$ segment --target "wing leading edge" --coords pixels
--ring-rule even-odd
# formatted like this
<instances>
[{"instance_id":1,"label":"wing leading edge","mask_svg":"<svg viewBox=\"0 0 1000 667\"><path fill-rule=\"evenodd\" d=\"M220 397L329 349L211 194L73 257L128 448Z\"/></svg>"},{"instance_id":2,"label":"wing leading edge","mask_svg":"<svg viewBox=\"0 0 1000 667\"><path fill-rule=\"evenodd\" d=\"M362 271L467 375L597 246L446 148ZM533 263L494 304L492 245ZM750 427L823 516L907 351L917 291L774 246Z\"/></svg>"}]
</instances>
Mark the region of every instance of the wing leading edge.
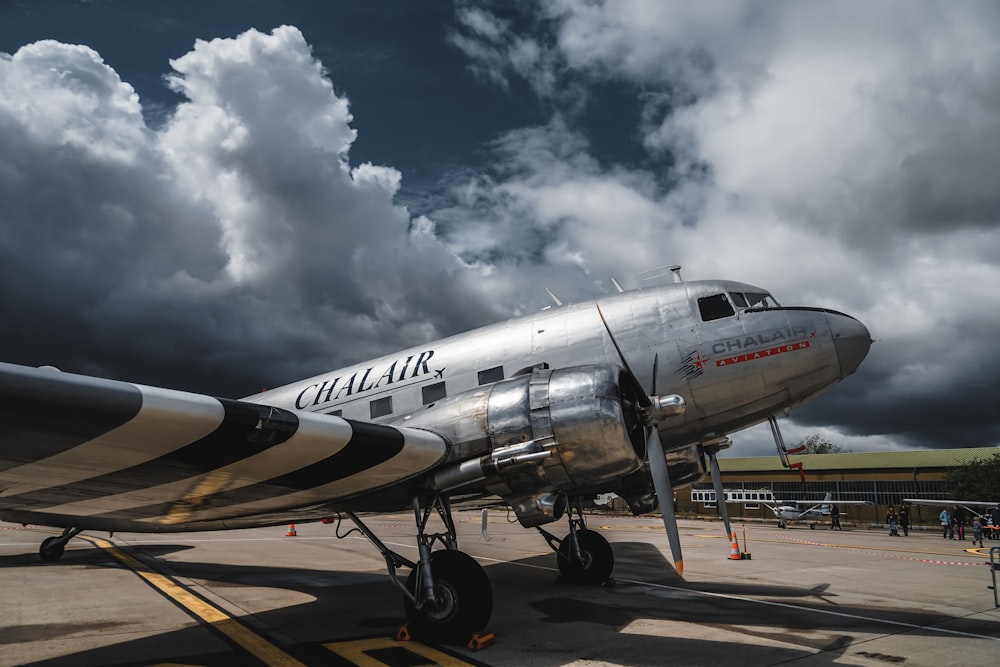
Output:
<instances>
[{"instance_id":1,"label":"wing leading edge","mask_svg":"<svg viewBox=\"0 0 1000 667\"><path fill-rule=\"evenodd\" d=\"M256 404L103 379L0 363L0 518L8 521L147 532L212 529L281 522L300 516L295 511L322 505L328 512L349 499L395 487L433 468L448 453L444 439L427 431L384 426Z\"/></svg>"}]
</instances>

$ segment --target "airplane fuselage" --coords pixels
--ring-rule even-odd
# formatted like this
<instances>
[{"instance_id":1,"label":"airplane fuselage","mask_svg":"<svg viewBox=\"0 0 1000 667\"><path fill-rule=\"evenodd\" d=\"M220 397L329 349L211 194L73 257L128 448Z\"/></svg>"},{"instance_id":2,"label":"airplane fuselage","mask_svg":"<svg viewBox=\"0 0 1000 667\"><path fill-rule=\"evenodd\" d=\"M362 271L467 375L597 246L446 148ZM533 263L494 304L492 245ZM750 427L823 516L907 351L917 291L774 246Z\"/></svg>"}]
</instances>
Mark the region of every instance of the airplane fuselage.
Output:
<instances>
[{"instance_id":1,"label":"airplane fuselage","mask_svg":"<svg viewBox=\"0 0 1000 667\"><path fill-rule=\"evenodd\" d=\"M602 313L630 367L645 388L682 396L688 405L685 413L661 424L660 431L666 447L685 445L743 429L765 420L767 416L799 404L825 390L852 372L869 347L868 331L852 317L833 311L809 308L757 308L741 310L706 321L704 303L721 295L766 293L759 288L731 281L698 281L622 293L591 302L548 309L314 377L243 399L290 409L339 415L345 418L403 425L407 416L442 398L522 373L536 366L562 368L582 364L618 364L619 356L600 317Z\"/></svg>"}]
</instances>

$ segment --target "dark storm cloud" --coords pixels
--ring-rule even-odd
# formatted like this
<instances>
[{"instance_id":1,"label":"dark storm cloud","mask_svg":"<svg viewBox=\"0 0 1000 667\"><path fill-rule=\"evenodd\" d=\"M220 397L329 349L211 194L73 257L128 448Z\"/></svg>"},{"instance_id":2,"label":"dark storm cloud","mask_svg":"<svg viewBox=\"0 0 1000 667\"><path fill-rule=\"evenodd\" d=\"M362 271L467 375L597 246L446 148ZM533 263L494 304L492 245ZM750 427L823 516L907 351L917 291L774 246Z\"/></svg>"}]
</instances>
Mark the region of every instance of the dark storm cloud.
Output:
<instances>
[{"instance_id":1,"label":"dark storm cloud","mask_svg":"<svg viewBox=\"0 0 1000 667\"><path fill-rule=\"evenodd\" d=\"M511 20L474 7L458 15L462 26L456 43L484 76L510 88L518 77L557 110L558 123L508 135L507 149L519 141L522 169L476 191L498 221L506 216L557 228L556 236L538 240L593 274L613 272L618 265L684 264L686 277L733 277L768 287L785 303L834 307L861 318L879 341L858 374L816 402L795 412L785 426L793 441L813 430L856 450L997 444L996 385L1000 364L992 348L1000 295L993 287L1000 279L1000 203L994 181L1000 167L1000 48L995 38L1000 16L990 4L890 3L728 3L724 6L637 0L585 3L555 0L542 5L529 31L512 34ZM649 158L639 166L614 168L585 141L564 141L585 134L580 107L591 103L587 94L565 101L554 82L566 81L593 93L603 85L633 86L643 108L635 125ZM756 454L773 446L759 429L742 437ZM592 192L601 192L601 205L581 205Z\"/></svg>"},{"instance_id":2,"label":"dark storm cloud","mask_svg":"<svg viewBox=\"0 0 1000 667\"><path fill-rule=\"evenodd\" d=\"M471 273L462 281L463 266L403 209L391 203L401 176L392 168L347 163L353 133L347 99L337 96L297 30L283 27L266 36L253 30L236 39L202 42L176 62L172 85L187 97L160 131L145 127L137 95L89 48L41 41L2 58L0 196L5 202L0 257L4 316L0 329L9 361L38 364L183 388L237 395L434 337L496 317Z\"/></svg>"},{"instance_id":3,"label":"dark storm cloud","mask_svg":"<svg viewBox=\"0 0 1000 667\"><path fill-rule=\"evenodd\" d=\"M227 394L245 393L548 305L546 286L568 301L610 292L612 275L629 288L643 284L636 272L664 264L682 263L686 279L729 277L769 288L784 304L831 307L859 317L878 341L856 376L782 421L787 441L816 432L853 450L997 444L996 385L1000 362L992 347L1000 300L1000 203L994 181L1000 165L1000 14L991 3L728 3L724 6L641 0L584 3L554 0L527 7L459 2L453 16L409 10L348 11L325 23L299 5L254 7L236 29L217 16L151 72L135 72L144 89L172 66L169 95L142 101L119 69L86 47L39 41L0 59L0 191L4 201L0 247L0 332L11 360ZM733 454L763 454L772 448L766 427L737 435ZM280 25L283 13L309 21L308 33ZM362 144L379 157L377 165L356 157Z\"/></svg>"}]
</instances>

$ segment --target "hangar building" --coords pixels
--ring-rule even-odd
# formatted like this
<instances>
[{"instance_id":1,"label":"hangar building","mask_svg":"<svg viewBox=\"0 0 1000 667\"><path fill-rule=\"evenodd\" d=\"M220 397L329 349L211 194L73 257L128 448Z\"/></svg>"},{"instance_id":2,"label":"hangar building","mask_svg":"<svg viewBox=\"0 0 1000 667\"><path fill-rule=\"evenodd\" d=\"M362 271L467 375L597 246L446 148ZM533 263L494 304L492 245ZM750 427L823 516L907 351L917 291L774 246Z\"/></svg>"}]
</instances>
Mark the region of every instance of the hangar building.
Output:
<instances>
[{"instance_id":1,"label":"hangar building","mask_svg":"<svg viewBox=\"0 0 1000 667\"><path fill-rule=\"evenodd\" d=\"M727 506L733 520L773 520L773 514L763 502L763 494L769 490L776 499L783 501L797 500L821 502L827 493L831 493L834 501L863 501L868 505L840 505L841 521L857 525L881 525L890 505L898 507L904 498L948 499L945 479L948 471L964 464L990 458L1000 452L1000 447L973 448L863 453L813 454L789 457L791 462L803 463L803 482L797 469L784 468L778 456L718 458L724 486L729 494L741 493L746 496ZM677 508L679 515L716 516L718 511L714 503L699 500L708 496L700 492L712 491L711 481L707 480L677 493ZM910 511L913 526L936 526L940 508L916 505ZM966 498L972 500L1000 501L1000 498Z\"/></svg>"}]
</instances>

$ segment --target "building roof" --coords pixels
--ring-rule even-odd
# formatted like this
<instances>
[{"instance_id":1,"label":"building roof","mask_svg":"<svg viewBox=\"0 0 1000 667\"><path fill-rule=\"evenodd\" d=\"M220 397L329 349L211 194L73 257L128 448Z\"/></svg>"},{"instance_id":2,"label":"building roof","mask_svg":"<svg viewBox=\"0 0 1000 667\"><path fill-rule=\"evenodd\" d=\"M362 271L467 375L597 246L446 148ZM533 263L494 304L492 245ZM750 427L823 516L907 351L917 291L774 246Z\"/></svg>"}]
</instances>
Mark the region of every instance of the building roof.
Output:
<instances>
[{"instance_id":1,"label":"building roof","mask_svg":"<svg viewBox=\"0 0 1000 667\"><path fill-rule=\"evenodd\" d=\"M803 462L806 471L911 469L920 468L949 468L987 459L1000 453L1000 447L944 449L882 452L793 455L789 456L790 463ZM722 473L739 473L781 471L785 470L778 456L774 456L718 458Z\"/></svg>"}]
</instances>

